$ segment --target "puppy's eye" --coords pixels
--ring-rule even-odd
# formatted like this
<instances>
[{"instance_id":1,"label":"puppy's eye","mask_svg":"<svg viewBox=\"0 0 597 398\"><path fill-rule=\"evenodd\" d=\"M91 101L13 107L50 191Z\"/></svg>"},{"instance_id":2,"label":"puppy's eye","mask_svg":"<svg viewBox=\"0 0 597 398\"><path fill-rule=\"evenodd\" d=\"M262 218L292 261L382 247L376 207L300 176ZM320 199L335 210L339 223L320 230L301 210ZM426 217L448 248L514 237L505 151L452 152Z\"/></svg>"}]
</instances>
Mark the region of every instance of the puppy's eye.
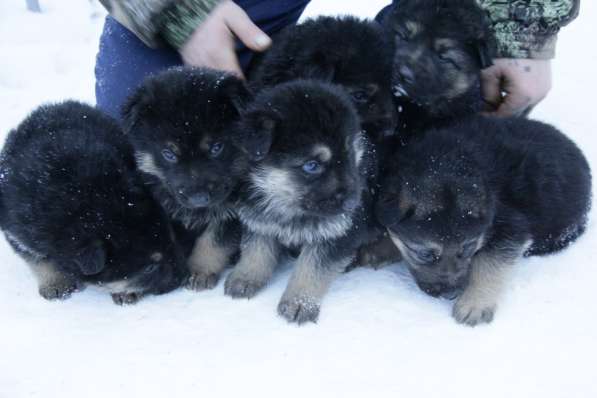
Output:
<instances>
[{"instance_id":1,"label":"puppy's eye","mask_svg":"<svg viewBox=\"0 0 597 398\"><path fill-rule=\"evenodd\" d=\"M460 69L459 65L451 58L446 55L442 53L438 54L438 56L441 63L448 65L450 65L457 69Z\"/></svg>"},{"instance_id":2,"label":"puppy's eye","mask_svg":"<svg viewBox=\"0 0 597 398\"><path fill-rule=\"evenodd\" d=\"M169 149L163 149L161 153L162 153L163 158L167 161L171 163L175 163L178 161L178 157Z\"/></svg>"},{"instance_id":3,"label":"puppy's eye","mask_svg":"<svg viewBox=\"0 0 597 398\"><path fill-rule=\"evenodd\" d=\"M211 145L209 149L209 155L213 158L215 158L219 156L223 151L224 147L224 143L218 142L216 142Z\"/></svg>"},{"instance_id":4,"label":"puppy's eye","mask_svg":"<svg viewBox=\"0 0 597 398\"><path fill-rule=\"evenodd\" d=\"M321 174L323 171L323 167L319 162L314 160L311 160L303 164L302 168L305 173L310 174Z\"/></svg>"},{"instance_id":5,"label":"puppy's eye","mask_svg":"<svg viewBox=\"0 0 597 398\"><path fill-rule=\"evenodd\" d=\"M434 252L430 250L426 250L428 251L416 252L416 259L422 263L428 265L432 265L438 262L440 257L436 255L435 252Z\"/></svg>"},{"instance_id":6,"label":"puppy's eye","mask_svg":"<svg viewBox=\"0 0 597 398\"><path fill-rule=\"evenodd\" d=\"M351 96L353 100L359 103L363 103L368 101L368 97L367 93L361 90L357 91L355 91L351 93Z\"/></svg>"},{"instance_id":7,"label":"puppy's eye","mask_svg":"<svg viewBox=\"0 0 597 398\"><path fill-rule=\"evenodd\" d=\"M399 27L400 28L395 28L395 36L397 41L407 41L409 38L408 32L404 29Z\"/></svg>"}]
</instances>

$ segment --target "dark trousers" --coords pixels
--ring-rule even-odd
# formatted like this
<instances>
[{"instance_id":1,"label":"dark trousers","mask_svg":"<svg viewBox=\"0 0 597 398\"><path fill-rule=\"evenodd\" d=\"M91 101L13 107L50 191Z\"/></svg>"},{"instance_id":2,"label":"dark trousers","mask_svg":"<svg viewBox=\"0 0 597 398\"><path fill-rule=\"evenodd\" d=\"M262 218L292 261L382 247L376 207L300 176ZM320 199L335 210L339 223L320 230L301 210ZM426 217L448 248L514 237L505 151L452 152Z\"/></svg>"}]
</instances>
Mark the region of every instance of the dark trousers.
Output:
<instances>
[{"instance_id":1,"label":"dark trousers","mask_svg":"<svg viewBox=\"0 0 597 398\"><path fill-rule=\"evenodd\" d=\"M149 75L156 73L173 66L182 65L182 61L177 52L170 48L153 49L148 47L131 32L108 15L100 40L99 51L97 55L95 68L96 86L96 99L97 107L120 120L120 110L123 103L131 92ZM308 4L309 0L277 0L273 1L259 0L236 0L235 2L245 10L249 16L262 30L271 35L283 28L296 22ZM239 42L237 49L240 64L244 69L248 66L252 53Z\"/></svg>"}]
</instances>

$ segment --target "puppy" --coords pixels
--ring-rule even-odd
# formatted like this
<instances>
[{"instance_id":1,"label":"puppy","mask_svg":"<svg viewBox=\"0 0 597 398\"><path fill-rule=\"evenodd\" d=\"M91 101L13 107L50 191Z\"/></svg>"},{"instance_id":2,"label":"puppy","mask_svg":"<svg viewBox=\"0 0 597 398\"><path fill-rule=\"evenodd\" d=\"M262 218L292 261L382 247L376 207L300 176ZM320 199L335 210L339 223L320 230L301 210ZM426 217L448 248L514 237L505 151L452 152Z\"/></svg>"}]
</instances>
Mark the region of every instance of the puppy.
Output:
<instances>
[{"instance_id":1,"label":"puppy","mask_svg":"<svg viewBox=\"0 0 597 398\"><path fill-rule=\"evenodd\" d=\"M591 175L587 161L575 144L559 131L549 125L520 118L495 119L476 116L445 129L431 131L418 141L410 143L389 163L383 173L380 196L376 209L378 219L387 229L403 256L419 287L430 295L457 298L452 315L458 322L470 325L491 321L511 268L521 256L548 254L565 248L583 232L591 200Z\"/></svg>"},{"instance_id":2,"label":"puppy","mask_svg":"<svg viewBox=\"0 0 597 398\"><path fill-rule=\"evenodd\" d=\"M368 237L367 201L364 197L366 176L360 169L368 155L356 112L344 90L338 87L319 82L297 80L261 92L243 118L241 130L245 136L245 148L252 158L259 160L251 169L240 193L238 212L241 221L245 227L240 260L226 280L225 293L233 297L251 298L268 282L284 248L297 248L299 252L294 271L278 307L278 313L289 321L300 323L317 320L322 299L332 280L350 264L357 249Z\"/></svg>"},{"instance_id":3,"label":"puppy","mask_svg":"<svg viewBox=\"0 0 597 398\"><path fill-rule=\"evenodd\" d=\"M10 132L0 158L0 223L7 239L16 252L24 258L38 279L40 295L47 299L63 299L86 284L105 285L111 292L116 304L135 303L142 295L164 293L181 286L186 270L181 264L166 216L145 188L136 171L132 150L123 134L114 121L88 106L75 102L65 102L60 104L43 106L34 111L18 128Z\"/></svg>"},{"instance_id":4,"label":"puppy","mask_svg":"<svg viewBox=\"0 0 597 398\"><path fill-rule=\"evenodd\" d=\"M406 139L431 127L442 127L467 115L475 114L484 109L481 91L480 70L491 65L496 51L495 39L484 11L477 4L475 0L401 0L398 6L394 7L382 23L386 30L388 36L393 38L395 48L392 72L392 88L397 106L400 112L398 130L401 136Z\"/></svg>"},{"instance_id":5,"label":"puppy","mask_svg":"<svg viewBox=\"0 0 597 398\"><path fill-rule=\"evenodd\" d=\"M179 236L190 242L188 265L191 273L187 287L196 290L214 288L221 273L238 250L240 227L234 213L231 196L240 178L248 168L248 159L235 144L235 124L250 95L242 81L232 75L208 69L191 69L179 68L164 72L146 80L142 86L131 96L124 108L123 115L125 130L134 148L137 165L154 196L173 220Z\"/></svg>"},{"instance_id":6,"label":"puppy","mask_svg":"<svg viewBox=\"0 0 597 398\"><path fill-rule=\"evenodd\" d=\"M392 43L377 23L358 19L354 17L320 17L308 20L301 24L287 28L274 38L272 47L257 64L250 76L251 84L258 89L301 78L306 79L315 79L344 86L348 91L361 119L362 127L374 142L378 142L395 131L397 116L390 91L392 63Z\"/></svg>"}]
</instances>

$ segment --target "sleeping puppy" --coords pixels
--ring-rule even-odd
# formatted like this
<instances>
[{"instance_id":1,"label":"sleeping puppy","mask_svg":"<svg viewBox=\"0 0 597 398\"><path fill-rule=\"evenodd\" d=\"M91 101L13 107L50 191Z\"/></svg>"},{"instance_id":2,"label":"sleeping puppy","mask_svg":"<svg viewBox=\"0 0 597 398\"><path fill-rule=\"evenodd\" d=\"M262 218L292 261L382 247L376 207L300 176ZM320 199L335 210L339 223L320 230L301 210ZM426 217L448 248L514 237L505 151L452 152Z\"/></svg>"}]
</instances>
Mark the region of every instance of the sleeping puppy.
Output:
<instances>
[{"instance_id":1,"label":"sleeping puppy","mask_svg":"<svg viewBox=\"0 0 597 398\"><path fill-rule=\"evenodd\" d=\"M377 23L348 16L342 17L320 17L308 20L301 24L287 28L274 38L273 45L257 64L254 71L250 75L251 84L258 89L301 78L318 80L343 85L348 91L361 119L362 127L373 141L377 142L386 136L394 134L397 115L392 99L390 87L392 64L392 44Z\"/></svg>"},{"instance_id":2,"label":"sleeping puppy","mask_svg":"<svg viewBox=\"0 0 597 398\"><path fill-rule=\"evenodd\" d=\"M393 37L395 47L392 77L392 88L399 111L399 133L405 138L431 127L439 127L444 126L467 115L476 114L484 108L481 91L480 70L491 65L495 54L496 44L484 11L472 0L401 0L385 18L382 22L389 36Z\"/></svg>"},{"instance_id":3,"label":"sleeping puppy","mask_svg":"<svg viewBox=\"0 0 597 398\"><path fill-rule=\"evenodd\" d=\"M252 158L259 160L251 169L241 190L238 214L245 228L240 260L226 280L225 293L233 297L251 298L267 283L279 261L284 248L298 249L300 253L288 285L278 307L278 313L289 321L300 323L317 320L322 298L336 275L344 271L354 257L356 249L368 236L367 200L364 196L366 175L359 170L368 155L355 110L344 90L339 87L319 82L296 80L261 92L243 118L241 130L245 136L245 148Z\"/></svg>"},{"instance_id":4,"label":"sleeping puppy","mask_svg":"<svg viewBox=\"0 0 597 398\"><path fill-rule=\"evenodd\" d=\"M491 321L511 268L523 256L553 253L566 247L584 231L591 200L591 174L585 157L571 140L551 126L521 118L495 119L476 116L448 128L428 132L420 141L408 144L383 172L380 197L376 210L379 221L386 226L393 240L403 255L419 287L430 295L457 298L452 315L458 322L470 325Z\"/></svg>"},{"instance_id":5,"label":"sleeping puppy","mask_svg":"<svg viewBox=\"0 0 597 398\"><path fill-rule=\"evenodd\" d=\"M9 134L2 153L0 163L0 224L8 241L17 253L22 256L38 279L40 295L47 299L63 299L86 284L102 285L108 288L116 304L132 304L145 294L161 294L177 288L186 277L186 270L179 257L166 216L147 190L136 172L132 150L123 134L114 121L89 106L74 102L65 102L60 104L42 106L35 111L16 129Z\"/></svg>"},{"instance_id":6,"label":"sleeping puppy","mask_svg":"<svg viewBox=\"0 0 597 398\"><path fill-rule=\"evenodd\" d=\"M138 168L155 197L172 219L181 240L189 242L188 265L191 273L187 286L195 290L209 289L216 285L220 275L238 250L240 238L240 227L234 213L231 196L240 178L248 167L247 157L235 144L235 124L238 120L240 111L251 97L242 81L232 75L208 69L179 68L164 72L148 79L130 98L124 108L123 115L125 130L133 145Z\"/></svg>"}]
</instances>

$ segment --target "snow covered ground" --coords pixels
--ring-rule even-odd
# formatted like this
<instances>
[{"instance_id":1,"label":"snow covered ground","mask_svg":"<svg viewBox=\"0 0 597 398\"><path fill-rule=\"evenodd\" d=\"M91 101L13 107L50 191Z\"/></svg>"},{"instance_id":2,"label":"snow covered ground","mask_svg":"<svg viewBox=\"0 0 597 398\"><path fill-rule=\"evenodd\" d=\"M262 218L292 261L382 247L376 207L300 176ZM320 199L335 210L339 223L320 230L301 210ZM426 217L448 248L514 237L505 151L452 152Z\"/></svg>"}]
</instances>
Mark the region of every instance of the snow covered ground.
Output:
<instances>
[{"instance_id":1,"label":"snow covered ground","mask_svg":"<svg viewBox=\"0 0 597 398\"><path fill-rule=\"evenodd\" d=\"M166 296L148 298L137 305L123 308L113 305L109 296L91 288L64 302L47 302L40 298L33 278L22 261L0 239L0 397L81 397L286 396L327 395L331 396L462 397L597 397L595 362L597 355L597 222L593 215L586 235L563 254L521 261L492 325L471 328L460 326L450 318L450 302L433 299L420 292L399 265L378 271L358 270L340 277L327 295L318 325L292 326L276 316L275 309L289 275L288 267L278 273L270 287L251 301L234 301L224 296L222 282L215 290L200 294L180 290ZM23 0L1 0L0 5L0 130L2 137L39 103L71 97L93 102L93 64L104 11L84 0L42 0L44 15L26 13ZM554 73L554 88L549 98L538 107L533 117L550 122L567 132L584 150L597 171L597 114L594 109L597 25L597 2L583 0L580 18L561 33ZM306 14L347 13L372 16L386 1L314 0Z\"/></svg>"}]
</instances>

